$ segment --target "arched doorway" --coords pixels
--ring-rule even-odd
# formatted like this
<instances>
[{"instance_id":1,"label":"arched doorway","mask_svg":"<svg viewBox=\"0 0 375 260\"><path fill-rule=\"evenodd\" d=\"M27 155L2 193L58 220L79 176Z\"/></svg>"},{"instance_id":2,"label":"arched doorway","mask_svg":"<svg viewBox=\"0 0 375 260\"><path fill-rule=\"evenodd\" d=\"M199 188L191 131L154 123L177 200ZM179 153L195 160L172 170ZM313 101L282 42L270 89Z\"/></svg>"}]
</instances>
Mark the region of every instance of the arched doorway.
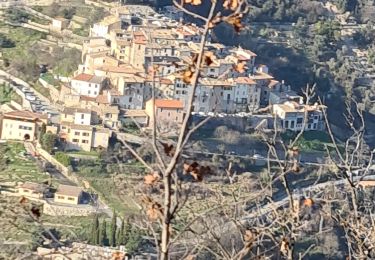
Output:
<instances>
[{"instance_id":1,"label":"arched doorway","mask_svg":"<svg viewBox=\"0 0 375 260\"><path fill-rule=\"evenodd\" d=\"M25 141L30 140L30 135L29 134L25 134L24 137L24 139Z\"/></svg>"}]
</instances>

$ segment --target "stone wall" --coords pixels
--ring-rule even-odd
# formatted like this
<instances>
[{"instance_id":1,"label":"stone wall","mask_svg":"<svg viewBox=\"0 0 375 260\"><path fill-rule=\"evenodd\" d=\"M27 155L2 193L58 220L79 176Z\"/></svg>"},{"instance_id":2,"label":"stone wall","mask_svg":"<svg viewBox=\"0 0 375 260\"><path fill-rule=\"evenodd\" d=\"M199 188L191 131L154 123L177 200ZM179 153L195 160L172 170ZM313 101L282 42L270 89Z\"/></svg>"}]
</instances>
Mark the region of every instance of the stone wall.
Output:
<instances>
[{"instance_id":1,"label":"stone wall","mask_svg":"<svg viewBox=\"0 0 375 260\"><path fill-rule=\"evenodd\" d=\"M56 204L51 203L47 201L46 200L43 206L43 214L45 214L53 216L87 216L92 214L96 212L96 208L90 205L82 205L72 206Z\"/></svg>"}]
</instances>

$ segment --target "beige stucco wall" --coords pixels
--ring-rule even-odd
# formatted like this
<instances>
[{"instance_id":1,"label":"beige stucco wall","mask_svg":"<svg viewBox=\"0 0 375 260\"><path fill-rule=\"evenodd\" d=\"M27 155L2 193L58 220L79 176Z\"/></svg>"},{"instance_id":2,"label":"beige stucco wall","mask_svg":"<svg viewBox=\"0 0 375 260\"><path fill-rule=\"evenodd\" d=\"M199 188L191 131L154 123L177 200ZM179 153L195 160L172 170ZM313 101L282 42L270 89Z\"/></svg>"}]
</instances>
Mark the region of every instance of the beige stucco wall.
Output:
<instances>
[{"instance_id":1,"label":"beige stucco wall","mask_svg":"<svg viewBox=\"0 0 375 260\"><path fill-rule=\"evenodd\" d=\"M55 202L69 204L74 205L78 205L79 203L79 197L68 196L59 194L56 193L54 199Z\"/></svg>"},{"instance_id":2,"label":"beige stucco wall","mask_svg":"<svg viewBox=\"0 0 375 260\"><path fill-rule=\"evenodd\" d=\"M109 135L108 133L98 132L94 132L93 140L93 144L92 146L96 148L99 147L107 148L108 147Z\"/></svg>"},{"instance_id":3,"label":"beige stucco wall","mask_svg":"<svg viewBox=\"0 0 375 260\"><path fill-rule=\"evenodd\" d=\"M10 140L24 140L26 135L29 135L30 139L28 140L33 141L34 141L36 137L36 124L33 122L20 121L4 118L2 124L1 139Z\"/></svg>"},{"instance_id":4,"label":"beige stucco wall","mask_svg":"<svg viewBox=\"0 0 375 260\"><path fill-rule=\"evenodd\" d=\"M70 133L67 134L68 149L81 149L86 151L90 151L91 150L92 142L92 132L93 131L89 130L70 129Z\"/></svg>"},{"instance_id":5,"label":"beige stucco wall","mask_svg":"<svg viewBox=\"0 0 375 260\"><path fill-rule=\"evenodd\" d=\"M43 198L43 194L41 193L36 192L32 190L23 188L20 187L18 190L19 195L22 196L33 198L39 199Z\"/></svg>"}]
</instances>

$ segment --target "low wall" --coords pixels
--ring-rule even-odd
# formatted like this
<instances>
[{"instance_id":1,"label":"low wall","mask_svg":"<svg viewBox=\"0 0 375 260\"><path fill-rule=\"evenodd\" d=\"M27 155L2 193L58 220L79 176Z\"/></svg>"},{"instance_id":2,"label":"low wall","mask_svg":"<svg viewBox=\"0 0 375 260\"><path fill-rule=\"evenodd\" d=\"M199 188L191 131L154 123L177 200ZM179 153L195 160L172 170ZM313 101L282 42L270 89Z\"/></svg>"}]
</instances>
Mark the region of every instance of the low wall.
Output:
<instances>
[{"instance_id":1,"label":"low wall","mask_svg":"<svg viewBox=\"0 0 375 260\"><path fill-rule=\"evenodd\" d=\"M110 9L113 7L108 4L105 4L101 2L93 1L89 0L85 0L85 4L89 5L93 5L94 6L104 8L105 10L110 11Z\"/></svg>"},{"instance_id":2,"label":"low wall","mask_svg":"<svg viewBox=\"0 0 375 260\"><path fill-rule=\"evenodd\" d=\"M57 89L52 85L48 83L48 82L41 78L39 78L39 82L41 83L43 87L47 88L49 90L50 96L52 100L54 103L58 101L59 99L60 93L58 89Z\"/></svg>"},{"instance_id":3,"label":"low wall","mask_svg":"<svg viewBox=\"0 0 375 260\"><path fill-rule=\"evenodd\" d=\"M49 25L45 25L34 22L30 20L29 19L28 24L38 27L40 27L42 29L48 30L49 32L49 28L50 26Z\"/></svg>"},{"instance_id":4,"label":"low wall","mask_svg":"<svg viewBox=\"0 0 375 260\"><path fill-rule=\"evenodd\" d=\"M87 216L92 214L96 212L96 208L93 207L89 205L85 205L69 206L53 204L47 201L46 200L43 206L43 214L45 214L53 216Z\"/></svg>"}]
</instances>

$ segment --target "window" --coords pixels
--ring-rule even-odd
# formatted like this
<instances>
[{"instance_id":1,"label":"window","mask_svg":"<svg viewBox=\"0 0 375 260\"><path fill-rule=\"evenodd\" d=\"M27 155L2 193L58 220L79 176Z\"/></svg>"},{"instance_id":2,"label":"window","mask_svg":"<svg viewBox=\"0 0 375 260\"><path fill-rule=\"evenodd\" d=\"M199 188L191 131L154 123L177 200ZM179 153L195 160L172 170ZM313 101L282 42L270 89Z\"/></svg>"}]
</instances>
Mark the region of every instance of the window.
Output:
<instances>
[{"instance_id":1,"label":"window","mask_svg":"<svg viewBox=\"0 0 375 260\"><path fill-rule=\"evenodd\" d=\"M297 118L297 124L302 124L303 122L303 118Z\"/></svg>"},{"instance_id":2,"label":"window","mask_svg":"<svg viewBox=\"0 0 375 260\"><path fill-rule=\"evenodd\" d=\"M79 142L79 139L72 139L72 142L77 143Z\"/></svg>"},{"instance_id":3,"label":"window","mask_svg":"<svg viewBox=\"0 0 375 260\"><path fill-rule=\"evenodd\" d=\"M58 199L65 199L65 197L63 196L57 196Z\"/></svg>"},{"instance_id":4,"label":"window","mask_svg":"<svg viewBox=\"0 0 375 260\"><path fill-rule=\"evenodd\" d=\"M291 121L291 128L293 129L295 126L295 121Z\"/></svg>"},{"instance_id":5,"label":"window","mask_svg":"<svg viewBox=\"0 0 375 260\"><path fill-rule=\"evenodd\" d=\"M289 128L289 121L287 120L285 120L284 125L285 128Z\"/></svg>"},{"instance_id":6,"label":"window","mask_svg":"<svg viewBox=\"0 0 375 260\"><path fill-rule=\"evenodd\" d=\"M129 97L129 103L133 102L132 101L132 97Z\"/></svg>"},{"instance_id":7,"label":"window","mask_svg":"<svg viewBox=\"0 0 375 260\"><path fill-rule=\"evenodd\" d=\"M84 119L84 114L81 114L81 119Z\"/></svg>"},{"instance_id":8,"label":"window","mask_svg":"<svg viewBox=\"0 0 375 260\"><path fill-rule=\"evenodd\" d=\"M88 94L91 94L91 92L92 91L88 90Z\"/></svg>"},{"instance_id":9,"label":"window","mask_svg":"<svg viewBox=\"0 0 375 260\"><path fill-rule=\"evenodd\" d=\"M68 197L68 200L73 201L76 199L72 197Z\"/></svg>"},{"instance_id":10,"label":"window","mask_svg":"<svg viewBox=\"0 0 375 260\"><path fill-rule=\"evenodd\" d=\"M82 140L82 143L87 144L90 142L87 140Z\"/></svg>"},{"instance_id":11,"label":"window","mask_svg":"<svg viewBox=\"0 0 375 260\"><path fill-rule=\"evenodd\" d=\"M317 129L317 123L314 123L313 125L313 129Z\"/></svg>"},{"instance_id":12,"label":"window","mask_svg":"<svg viewBox=\"0 0 375 260\"><path fill-rule=\"evenodd\" d=\"M85 136L89 136L89 133L84 133L81 135Z\"/></svg>"},{"instance_id":13,"label":"window","mask_svg":"<svg viewBox=\"0 0 375 260\"><path fill-rule=\"evenodd\" d=\"M80 134L81 133L76 131L74 134L74 135L79 136Z\"/></svg>"}]
</instances>

